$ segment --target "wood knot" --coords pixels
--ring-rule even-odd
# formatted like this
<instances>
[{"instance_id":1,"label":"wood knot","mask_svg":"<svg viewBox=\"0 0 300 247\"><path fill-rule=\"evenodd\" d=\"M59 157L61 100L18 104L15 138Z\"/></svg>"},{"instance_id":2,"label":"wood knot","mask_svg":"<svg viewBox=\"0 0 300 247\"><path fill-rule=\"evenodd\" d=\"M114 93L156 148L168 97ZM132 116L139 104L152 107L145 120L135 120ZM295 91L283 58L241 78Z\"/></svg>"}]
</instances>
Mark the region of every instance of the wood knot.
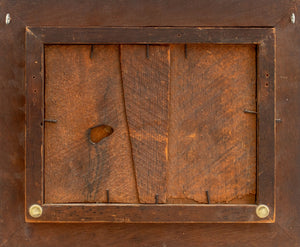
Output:
<instances>
[{"instance_id":1,"label":"wood knot","mask_svg":"<svg viewBox=\"0 0 300 247\"><path fill-rule=\"evenodd\" d=\"M101 140L111 135L113 132L114 131L113 128L107 125L100 125L93 127L89 129L89 135L88 135L90 143L95 144L99 143Z\"/></svg>"}]
</instances>

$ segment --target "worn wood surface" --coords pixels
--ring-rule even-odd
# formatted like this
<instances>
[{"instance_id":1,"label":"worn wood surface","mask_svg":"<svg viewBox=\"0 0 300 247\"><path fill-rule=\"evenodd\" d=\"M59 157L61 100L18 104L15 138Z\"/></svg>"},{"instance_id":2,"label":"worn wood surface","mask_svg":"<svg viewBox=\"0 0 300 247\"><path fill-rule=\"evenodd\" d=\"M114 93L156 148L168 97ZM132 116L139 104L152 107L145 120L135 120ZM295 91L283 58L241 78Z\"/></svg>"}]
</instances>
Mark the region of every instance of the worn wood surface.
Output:
<instances>
[{"instance_id":1,"label":"worn wood surface","mask_svg":"<svg viewBox=\"0 0 300 247\"><path fill-rule=\"evenodd\" d=\"M45 203L85 202L107 202L106 190L109 190L109 196L110 202L138 202L130 144L124 109L119 60L119 46L110 45L98 46L72 46L46 46L45 53L45 65L46 69L45 86L45 119L55 119L58 123L45 122ZM90 142L88 134L91 128L104 124L112 127L114 131L111 135L94 144Z\"/></svg>"},{"instance_id":2,"label":"worn wood surface","mask_svg":"<svg viewBox=\"0 0 300 247\"><path fill-rule=\"evenodd\" d=\"M149 46L143 45L94 45L46 46L45 53L46 76L45 81L45 170L45 203L96 202L107 202L107 190L109 190L109 202L130 203L208 203L207 192L211 203L255 203L256 185L256 115L244 113L244 109L256 111L256 46L246 45L205 45L194 45L153 45ZM57 123L48 122L54 119ZM102 125L103 129L97 131Z\"/></svg>"},{"instance_id":3,"label":"worn wood surface","mask_svg":"<svg viewBox=\"0 0 300 247\"><path fill-rule=\"evenodd\" d=\"M276 170L275 166L270 164L275 164L275 124L270 124L275 122L280 123L276 120L275 111L275 101L273 101L268 104L263 104L275 96L270 93L275 91L275 86L276 82L275 77L275 71L274 69L276 62L274 58L276 48L269 45L267 45L275 42L274 37L268 36L264 42L263 45L258 48L257 54L258 64L263 63L267 64L262 69L258 71L257 92L257 100L262 103L257 105L258 119L259 124L257 128L259 136L257 158L258 156L258 168L259 172L257 178L257 203L262 203L263 200L273 204L275 196L274 194L269 193L269 190L275 188L275 180L271 178L271 174ZM273 136L273 140L271 145L267 140L271 136Z\"/></svg>"},{"instance_id":4,"label":"worn wood surface","mask_svg":"<svg viewBox=\"0 0 300 247\"><path fill-rule=\"evenodd\" d=\"M115 43L129 41L130 44L136 35L138 44L142 43L150 36L150 42L158 43L175 42L183 36L193 43L216 43L213 45L232 43L241 47L240 44L257 44L258 53L257 60L258 106L258 130L258 145L259 149L258 164L258 183L263 185L258 188L258 202L267 204L270 208L270 215L264 220L258 218L254 211L245 218L244 212L245 206L236 207L240 212L239 216L232 215L229 207L220 208L215 207L214 213L220 217L216 219L212 217L212 222L220 222L220 218L227 222L236 221L241 222L245 221L256 222L274 222L275 216L274 191L274 135L272 135L274 127L274 28L249 28L245 29L237 28L139 28L76 28L38 28L26 27L27 37L26 41L27 47L38 47L33 51L27 48L28 54L35 54L43 62L44 51L39 48L42 42L58 44L65 43L74 44L90 42L90 58L94 57L94 48L93 43L98 42L102 43L109 42ZM45 180L43 167L38 170L36 159L31 156L32 152L39 159L43 159L43 153L39 154L39 149L31 148L39 145L44 136L39 132L34 135L29 135L25 142L34 144L27 147L27 165L26 202L28 206L43 200L43 194L47 193L40 182ZM26 60L27 76L27 95L30 95L31 90L35 90L39 98L43 97L44 90L36 90L37 79L35 75L39 74L43 75L43 70L36 68L32 68L32 60ZM36 120L50 122L57 122L57 120L43 120L40 115L44 104L34 105L29 104L27 111L27 133L36 128ZM197 220L188 220L184 222L206 222L205 214L205 207L191 206L185 209L185 213L193 215L197 209L198 215ZM134 162L134 167L138 169L144 177L149 175L156 167L149 169L149 165ZM120 208L119 218L113 218L113 222L123 222L123 219L134 207L128 205ZM48 214L44 214L35 222L42 222L56 220L53 216L55 208L50 206ZM89 185L89 191L98 190L99 179L97 179L99 173L97 168L90 174L96 178ZM171 222L159 214L160 208L155 206L150 212L161 216L153 218L152 222ZM76 213L82 216L81 221L94 221L86 215L92 208L83 207ZM255 198L248 194L235 196L228 202L235 203L240 199L239 204L243 203L246 199ZM192 203L197 200L187 198L171 198L168 203ZM100 124L88 129L89 144L96 145L91 139L93 133L104 124ZM135 215L131 215L130 222L148 222L146 214L143 220ZM119 96L123 101L126 121L127 117L126 112L128 108L125 101L126 93L122 91ZM63 206L66 216L72 211L74 206ZM131 150L133 161L138 153L139 147L135 145L135 153ZM146 59L150 59L150 46L146 45ZM110 190L106 189L106 202L110 202ZM111 221L107 219L114 215L103 214L103 221ZM185 45L183 57L188 58L188 49ZM32 171L37 176L37 180L30 180ZM179 208L172 207L175 214L181 214ZM103 160L89 166L93 169L99 165ZM32 217L26 212L26 220L32 222ZM206 190L207 203L209 203L210 191ZM155 203L159 203L159 195L158 192L155 196ZM140 177L135 172L135 180L139 181ZM122 63L120 59L120 74L122 74ZM68 35L74 32L71 42ZM108 205L95 205L93 207L105 207ZM73 220L77 221L76 215L72 214ZM178 222L178 215L172 222ZM120 78L124 89L123 76ZM134 120L130 125L136 127ZM264 77L270 77L266 83ZM41 198L37 197L37 193L41 193ZM73 221L70 215L67 220ZM104 125L112 130L112 126ZM122 31L122 37L117 31ZM224 178L218 176L219 181ZM61 40L57 38L52 38L61 36ZM173 84L171 78L169 84ZM143 139L139 144L143 145ZM86 202L94 202L87 199ZM144 88L145 92L150 89ZM148 170L143 173L144 168ZM29 41L34 38L34 42ZM170 92L169 97L173 97ZM154 159L148 163L153 163ZM36 188L40 186L40 191ZM37 41L38 46L34 45ZM132 83L129 79L128 84ZM260 172L265 170L269 172ZM122 53L120 49L119 55ZM104 190L101 186L100 190ZM220 201L212 201L216 203Z\"/></svg>"},{"instance_id":5,"label":"worn wood surface","mask_svg":"<svg viewBox=\"0 0 300 247\"><path fill-rule=\"evenodd\" d=\"M256 111L256 54L254 46L232 45L186 45L186 59L184 45L171 47L171 93L170 126L169 130L170 136L169 143L170 163L168 169L168 198L179 199L184 198L207 204L206 190L208 191L211 203L229 202L234 199L241 198L249 194L256 195L256 114L244 114L244 109ZM249 201L250 204L256 201Z\"/></svg>"},{"instance_id":6,"label":"worn wood surface","mask_svg":"<svg viewBox=\"0 0 300 247\"><path fill-rule=\"evenodd\" d=\"M134 38L130 35L137 36L137 43L141 43L143 39L146 40L147 36L151 36L150 42L158 43L159 42L176 42L183 34L187 41L194 43L217 43L215 45L222 43L234 43L236 47L243 47L239 45L249 43L258 45L259 53L257 64L259 89L258 92L258 104L261 110L257 113L260 119L264 119L261 125L259 120L258 126L266 126L262 134L258 133L259 155L258 159L259 167L263 172L263 167L268 167L268 173L258 172L258 182L265 185L258 190L260 203L266 203L270 208L270 216L264 220L257 218L254 211L248 215L244 215L245 211L245 206L235 206L236 210L240 211L239 215L233 215L230 210L230 207L221 207L211 206L210 209L214 209L214 214L219 215L217 218L211 218L211 222L220 222L221 219L226 222L236 221L241 222L247 221L254 222L273 222L275 218L274 201L274 136L264 134L267 133L272 133L274 110L272 110L274 91L274 70L273 66L274 56L271 51L274 50L274 30L269 28L249 28L245 29L237 28L218 28L214 29L210 28L173 28L113 28L84 28L80 29L72 28L31 28L26 28L26 34L31 38L26 40L27 46L31 45L30 41L33 37L39 44L40 42L59 44L63 43L76 44L81 41L85 42L90 40L93 44L99 39L99 43L111 42L115 43L119 41L122 43L126 41L132 42ZM36 161L30 156L33 152L39 159L44 157L39 156L37 149L31 149L29 144L27 151L29 155L26 163L29 168L27 174L27 193L26 202L28 206L39 201L44 200L32 195L37 193L37 188L40 179L36 181L29 180L33 171L38 176L45 173L43 169L36 169ZM155 158L145 162L150 164L145 165L141 162L135 162L135 157L141 158L141 154L137 152L144 143L142 138L140 138L140 143L131 150L134 166L139 173L135 173L135 180L143 182L143 179L151 173L151 171L157 169L153 161L158 162ZM109 210L101 211L103 221L123 222L123 217L128 217L128 213L137 205L129 206L120 207L117 218L110 214ZM193 220L186 217L184 222L206 222L205 213L206 207L193 206L185 207L185 214L192 216L197 211L198 216ZM126 120L128 120L126 112L134 106L125 102L126 95L122 72L124 66L122 62L126 61L121 59L122 50L120 47L119 54L119 67L121 78L122 89L118 97L123 100L124 109ZM28 122L27 129L36 128L36 119L40 119L40 112L44 105L30 105L26 113L35 112L37 113L27 115ZM89 191L98 190L104 191L103 187L98 188L99 180L99 172L97 168L103 161L97 161L90 166L91 170L91 176L95 178L92 182L88 184ZM95 207L96 211L102 207L105 208L110 205L101 204L103 205L94 204L92 208L88 207L81 207L77 208L77 216L82 215L80 221L92 221L99 218L94 218L88 217L88 213ZM55 221L59 219L54 217L55 211L55 207L48 207L47 212L35 221L39 222ZM242 196L238 195L229 200L225 200L225 202L237 203L254 202L254 192L251 197L247 194ZM170 222L170 219L161 216L159 207L152 207L147 213L158 215L150 221L153 222ZM113 131L112 126L100 124L92 127L88 129L89 144L98 145L91 139L95 132L102 126ZM69 215L75 205L66 205L63 206L66 217L65 221L79 221L74 213ZM26 65L29 69L26 76L35 79L35 75L44 72L37 68L31 68L31 60L27 60ZM169 203L193 203L197 200L191 199L189 194L187 198L170 197ZM148 215L144 215L141 219L135 214L130 214L129 222L147 222ZM262 80L261 73L267 69L269 78L269 87L261 87ZM33 143L33 147L39 145L40 141L36 143L34 138L38 137L42 140L44 136L38 133L34 137L30 136L26 139L26 143ZM36 82L30 78L25 81L29 84L26 88L28 96L31 89L34 89ZM29 54L35 54L43 60L44 51L40 50L38 45L34 53L29 49ZM150 60L150 45L145 45L146 49L144 59ZM89 55L91 60L94 55L94 45L90 45ZM106 202L111 202L110 197L111 190L106 189ZM181 214L180 207L170 207L175 214ZM184 52L184 57L188 60L188 49L185 45ZM46 188L40 188L40 195L47 194ZM34 221L27 211L26 220L30 222ZM158 204L160 195L156 193L154 202ZM72 41L68 40L71 29L74 33ZM178 216L172 218L174 222L178 222L182 219ZM210 191L206 190L207 203L209 203ZM153 186L149 182L143 184L143 188ZM142 89L151 95L151 87L147 88ZM130 122L131 127L137 127L135 120ZM124 203L130 203L135 202L130 200L118 200ZM44 122L51 123L58 121L49 119ZM130 89L131 80L125 82ZM152 151L161 152L159 148L153 148ZM56 36L62 36L61 39L52 40ZM120 37L117 31L120 31L125 35ZM37 94L41 97L44 90ZM171 121L171 114L168 113L169 121ZM220 175L218 177L219 182L223 179ZM150 69L155 63L150 63L149 65ZM77 97L77 101L80 105L80 97ZM44 176L40 176L42 180L47 180ZM137 190L141 190L140 187L137 182ZM109 162L104 166L109 169ZM95 202L88 199L84 202ZM156 132L162 131L157 127ZM168 155L167 145L165 154ZM172 84L172 79L170 78L169 84ZM251 68L255 71L255 65ZM142 80L146 80L142 77L138 76ZM221 201L213 201L213 203L217 203ZM172 97L171 91L168 96ZM131 139L131 133L129 132L130 141ZM248 199L252 199L252 201L245 201ZM159 39L161 34L163 39ZM80 84L85 84L81 80ZM105 150L100 148L100 152ZM224 164L220 168L222 171ZM131 46L134 47L142 47L140 46ZM159 72L160 65L157 70ZM39 120L43 122L43 118ZM78 203L78 201L70 201ZM178 79L175 75L175 80ZM141 129L143 134L144 129ZM204 164L208 161L203 161ZM55 34L55 36L48 35ZM144 76L146 78L147 72ZM232 79L234 77L228 76Z\"/></svg>"},{"instance_id":7,"label":"worn wood surface","mask_svg":"<svg viewBox=\"0 0 300 247\"><path fill-rule=\"evenodd\" d=\"M169 46L155 45L157 46L134 45L121 45L121 64L126 112L128 123L131 142L132 146L133 160L135 164L137 184L139 193L139 198L141 203L155 203L153 202L165 203L167 186L166 180L168 159L168 138L169 116L169 96L170 74L170 53ZM158 201L154 198L158 194Z\"/></svg>"},{"instance_id":8,"label":"worn wood surface","mask_svg":"<svg viewBox=\"0 0 300 247\"><path fill-rule=\"evenodd\" d=\"M47 26L104 26L188 26L263 26L274 26L281 21L283 17L290 16L286 13L296 4L292 1L282 0L273 1L269 0L258 1L254 3L250 1L220 0L205 1L193 0L185 1L187 0L153 0L138 2L135 0L118 0L106 1L90 0L83 2L77 0L71 4L68 0L58 2L54 0L50 0L46 2L38 0L33 0L29 2L25 0L12 1L8 0L2 0L3 11L7 8L16 16L18 16L26 25ZM34 11L38 8L38 12Z\"/></svg>"},{"instance_id":9,"label":"worn wood surface","mask_svg":"<svg viewBox=\"0 0 300 247\"><path fill-rule=\"evenodd\" d=\"M65 223L76 222L83 223L89 219L99 223L105 222L134 223L149 223L147 222L157 223L161 222L166 223L195 223L200 222L220 223L227 219L227 223L244 223L251 220L251 218L256 217L255 214L256 205L247 204L240 207L240 205L207 205L187 206L183 204L172 205L168 204L161 204L157 205L153 204L135 204L129 208L127 204L114 204L98 205L101 207L96 207L92 204L75 204L66 211L66 205L56 204L47 204L43 206L43 218L35 220L29 217L28 222L56 222ZM259 223L269 223L269 219L267 218L259 221ZM201 213L199 213L199 207L201 207Z\"/></svg>"},{"instance_id":10,"label":"worn wood surface","mask_svg":"<svg viewBox=\"0 0 300 247\"><path fill-rule=\"evenodd\" d=\"M217 1L208 3L207 1L177 2L171 6L168 1L147 1L136 5L136 1L119 2L87 1L83 2L57 1L8 1L1 1L0 48L1 57L0 76L0 105L1 109L0 156L0 198L0 245L12 247L17 246L83 246L203 246L259 246L282 247L299 246L300 241L299 212L300 185L299 174L299 131L297 127L300 123L299 112L300 99L299 87L300 73L299 68L300 44L300 30L298 20L295 25L290 22L290 14L295 11L297 20L297 11L300 7L299 1L273 1L269 0L259 1ZM253 25L260 26L270 25L276 27L276 92L276 118L281 120L276 126L276 187L277 217L275 224L30 224L24 222L24 134L24 102L24 30L26 25L46 26L53 25L79 26L114 25L126 26L161 25L170 25L225 26ZM4 18L8 11L13 19L10 25L4 25Z\"/></svg>"},{"instance_id":11,"label":"worn wood surface","mask_svg":"<svg viewBox=\"0 0 300 247\"><path fill-rule=\"evenodd\" d=\"M26 67L30 70L34 71L34 73L26 73L26 95L29 99L26 101L25 112L32 117L26 117L25 126L31 126L31 128L27 128L25 132L26 139L31 141L27 141L25 147L26 153L25 155L28 161L26 165L26 169L25 174L28 182L26 186L27 202L31 204L35 202L40 204L43 203L43 154L44 150L43 139L43 130L41 124L44 117L44 108L43 104L44 100L43 94L44 88L44 69L43 62L44 58L42 54L43 52L43 46L41 42L28 32L26 35L27 44L26 42L26 59L27 63ZM33 149L36 151L29 151Z\"/></svg>"},{"instance_id":12,"label":"worn wood surface","mask_svg":"<svg viewBox=\"0 0 300 247\"><path fill-rule=\"evenodd\" d=\"M41 42L55 44L64 44L68 43L77 44L156 44L187 44L185 43L194 44L202 43L223 44L258 44L264 40L268 34L272 37L274 30L270 28L253 27L249 28L229 27L154 27L80 27L40 27L30 26L26 28L37 37Z\"/></svg>"}]
</instances>

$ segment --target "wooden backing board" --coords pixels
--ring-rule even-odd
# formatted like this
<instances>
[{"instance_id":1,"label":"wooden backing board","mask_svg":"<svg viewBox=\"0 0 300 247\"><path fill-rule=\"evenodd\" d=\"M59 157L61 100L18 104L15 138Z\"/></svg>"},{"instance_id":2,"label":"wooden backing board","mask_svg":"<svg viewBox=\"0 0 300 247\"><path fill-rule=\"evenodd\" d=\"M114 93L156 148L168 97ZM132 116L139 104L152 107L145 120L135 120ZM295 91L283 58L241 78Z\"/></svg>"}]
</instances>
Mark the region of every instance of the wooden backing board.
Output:
<instances>
[{"instance_id":1,"label":"wooden backing board","mask_svg":"<svg viewBox=\"0 0 300 247\"><path fill-rule=\"evenodd\" d=\"M100 202L131 203L208 203L208 195L211 203L255 203L256 185L256 114L244 114L244 109L256 111L256 46L246 45L105 45L47 45L45 51L45 165L45 203ZM109 126L113 132L98 143L91 142L88 134L94 126Z\"/></svg>"},{"instance_id":2,"label":"wooden backing board","mask_svg":"<svg viewBox=\"0 0 300 247\"><path fill-rule=\"evenodd\" d=\"M168 169L168 198L175 199L188 199L202 203L208 203L207 192L211 203L229 202L234 199L244 198L250 195L248 203L254 203L256 191L256 115L243 113L245 109L256 111L256 55L255 46L239 45L186 45L173 45L171 49L171 104L170 114L169 143L170 163Z\"/></svg>"},{"instance_id":3,"label":"wooden backing board","mask_svg":"<svg viewBox=\"0 0 300 247\"><path fill-rule=\"evenodd\" d=\"M153 45L149 46L141 45L121 45L121 64L124 89L124 93L126 112L132 146L133 160L135 164L137 183L139 194L140 203L155 203L153 202L165 203L167 186L166 182L168 158L168 143L169 107L170 64L170 55L169 46L165 45Z\"/></svg>"},{"instance_id":4,"label":"wooden backing board","mask_svg":"<svg viewBox=\"0 0 300 247\"><path fill-rule=\"evenodd\" d=\"M45 81L45 119L56 119L58 123L45 122L45 203L83 202L107 202L107 190L109 190L109 202L138 202L130 144L123 103L119 58L119 47L115 45L101 45L93 47L89 46L73 45L69 46L46 46L45 55L46 76ZM110 136L95 145L90 142L88 134L90 127L106 124L112 127L114 131Z\"/></svg>"}]
</instances>

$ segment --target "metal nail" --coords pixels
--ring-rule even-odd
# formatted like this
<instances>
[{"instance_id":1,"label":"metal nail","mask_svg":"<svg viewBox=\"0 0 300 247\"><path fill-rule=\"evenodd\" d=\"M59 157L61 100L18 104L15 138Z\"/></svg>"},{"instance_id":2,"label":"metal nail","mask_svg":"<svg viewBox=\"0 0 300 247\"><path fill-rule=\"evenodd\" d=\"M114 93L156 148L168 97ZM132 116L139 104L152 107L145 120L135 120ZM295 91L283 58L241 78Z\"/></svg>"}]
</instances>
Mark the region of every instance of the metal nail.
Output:
<instances>
[{"instance_id":1,"label":"metal nail","mask_svg":"<svg viewBox=\"0 0 300 247\"><path fill-rule=\"evenodd\" d=\"M110 201L109 194L109 190L106 190L107 202L108 204Z\"/></svg>"},{"instance_id":2,"label":"metal nail","mask_svg":"<svg viewBox=\"0 0 300 247\"><path fill-rule=\"evenodd\" d=\"M206 191L206 195L208 204L210 204L210 202L209 191Z\"/></svg>"},{"instance_id":3,"label":"metal nail","mask_svg":"<svg viewBox=\"0 0 300 247\"><path fill-rule=\"evenodd\" d=\"M245 108L244 113L257 114L257 113L258 112L254 111L247 110Z\"/></svg>"},{"instance_id":4,"label":"metal nail","mask_svg":"<svg viewBox=\"0 0 300 247\"><path fill-rule=\"evenodd\" d=\"M93 55L94 45L91 45L90 54L90 59L92 59Z\"/></svg>"},{"instance_id":5,"label":"metal nail","mask_svg":"<svg viewBox=\"0 0 300 247\"><path fill-rule=\"evenodd\" d=\"M279 123L283 121L280 119L276 119L276 123L277 122Z\"/></svg>"},{"instance_id":6,"label":"metal nail","mask_svg":"<svg viewBox=\"0 0 300 247\"><path fill-rule=\"evenodd\" d=\"M158 204L158 200L159 196L157 193L155 196L155 204Z\"/></svg>"},{"instance_id":7,"label":"metal nail","mask_svg":"<svg viewBox=\"0 0 300 247\"><path fill-rule=\"evenodd\" d=\"M149 58L149 45L147 43L146 48L146 57Z\"/></svg>"},{"instance_id":8,"label":"metal nail","mask_svg":"<svg viewBox=\"0 0 300 247\"><path fill-rule=\"evenodd\" d=\"M57 120L53 119L44 119L44 122L57 123Z\"/></svg>"}]
</instances>

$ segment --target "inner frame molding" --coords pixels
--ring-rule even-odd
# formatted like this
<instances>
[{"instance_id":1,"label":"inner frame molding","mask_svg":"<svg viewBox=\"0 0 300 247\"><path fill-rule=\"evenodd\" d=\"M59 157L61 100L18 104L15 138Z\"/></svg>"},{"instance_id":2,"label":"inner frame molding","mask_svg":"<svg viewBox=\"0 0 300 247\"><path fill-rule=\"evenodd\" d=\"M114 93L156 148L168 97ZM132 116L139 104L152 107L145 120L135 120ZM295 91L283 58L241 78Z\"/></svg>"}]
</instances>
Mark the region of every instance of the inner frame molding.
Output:
<instances>
[{"instance_id":1,"label":"inner frame molding","mask_svg":"<svg viewBox=\"0 0 300 247\"><path fill-rule=\"evenodd\" d=\"M274 43L275 29L271 28L172 28L168 27L152 28L88 28L26 27L26 34L26 208L25 218L27 222L123 222L172 223L176 222L187 223L214 222L275 222L275 195L274 191L275 179L275 151L274 147L275 135L274 131L275 113L274 103L275 99L274 89L275 85L275 50ZM44 119L44 46L48 44L254 44L257 48L257 193L256 204L127 204L81 203L49 204L45 203L44 194L44 129L40 126ZM265 218L259 218L256 214L256 207L261 204L266 204L270 210L269 216ZM41 205L43 212L39 218L30 217L29 208L35 204Z\"/></svg>"}]
</instances>

